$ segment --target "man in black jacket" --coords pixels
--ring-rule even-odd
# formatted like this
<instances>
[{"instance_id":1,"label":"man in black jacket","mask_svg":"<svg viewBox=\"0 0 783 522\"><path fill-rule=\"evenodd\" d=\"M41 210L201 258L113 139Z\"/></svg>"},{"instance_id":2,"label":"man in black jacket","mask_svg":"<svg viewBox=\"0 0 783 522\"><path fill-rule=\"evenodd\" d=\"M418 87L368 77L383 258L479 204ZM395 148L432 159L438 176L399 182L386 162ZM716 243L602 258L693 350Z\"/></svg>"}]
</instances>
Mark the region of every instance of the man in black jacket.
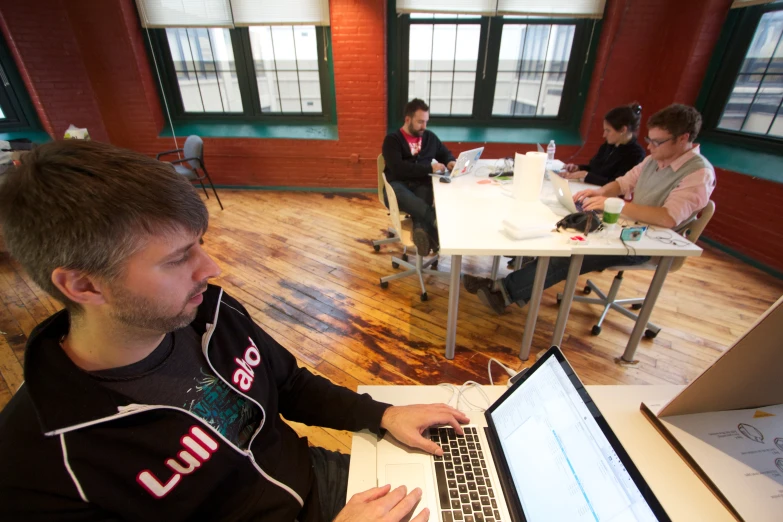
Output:
<instances>
[{"instance_id":1,"label":"man in black jacket","mask_svg":"<svg viewBox=\"0 0 783 522\"><path fill-rule=\"evenodd\" d=\"M168 166L142 155L95 142L72 141L48 144L35 149L10 173L0 191L0 218L8 248L39 286L65 304L65 308L34 328L25 351L25 381L0 415L0 520L203 520L334 521L399 520L420 500L421 490L375 488L345 501L348 457L318 448L311 448L280 417L311 425L350 430L386 430L403 443L435 453L439 452L420 432L432 423L458 426L468 418L446 405L392 407L338 386L297 366L296 359L253 321L245 307L208 281L221 271L199 244L208 223L208 212L191 185Z\"/></svg>"},{"instance_id":2,"label":"man in black jacket","mask_svg":"<svg viewBox=\"0 0 783 522\"><path fill-rule=\"evenodd\" d=\"M433 132L426 130L429 117L429 108L425 102L420 99L414 99L406 104L404 112L405 118L404 125L398 130L386 136L383 143L382 152L386 166L384 172L388 181L394 190L400 209L410 215L414 223L413 240L420 255L427 255L431 250L437 252L439 246L435 210L433 206L433 193L430 174L453 169L456 159Z\"/></svg>"}]
</instances>

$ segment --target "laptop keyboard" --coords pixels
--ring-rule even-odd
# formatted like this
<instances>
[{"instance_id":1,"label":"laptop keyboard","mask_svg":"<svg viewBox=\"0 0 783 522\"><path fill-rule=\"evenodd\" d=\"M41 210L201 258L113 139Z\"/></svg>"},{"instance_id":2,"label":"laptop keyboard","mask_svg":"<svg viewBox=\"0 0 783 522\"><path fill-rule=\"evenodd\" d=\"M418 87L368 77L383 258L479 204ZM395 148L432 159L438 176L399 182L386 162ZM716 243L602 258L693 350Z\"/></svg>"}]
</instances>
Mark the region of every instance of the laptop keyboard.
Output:
<instances>
[{"instance_id":1,"label":"laptop keyboard","mask_svg":"<svg viewBox=\"0 0 783 522\"><path fill-rule=\"evenodd\" d=\"M500 512L498 511L495 491L496 487L490 480L484 452L479 442L477 427L467 426L463 428L465 435L460 437L452 427L430 428L430 439L440 445L444 452L443 456L435 456L434 461L442 522L500 522Z\"/></svg>"}]
</instances>

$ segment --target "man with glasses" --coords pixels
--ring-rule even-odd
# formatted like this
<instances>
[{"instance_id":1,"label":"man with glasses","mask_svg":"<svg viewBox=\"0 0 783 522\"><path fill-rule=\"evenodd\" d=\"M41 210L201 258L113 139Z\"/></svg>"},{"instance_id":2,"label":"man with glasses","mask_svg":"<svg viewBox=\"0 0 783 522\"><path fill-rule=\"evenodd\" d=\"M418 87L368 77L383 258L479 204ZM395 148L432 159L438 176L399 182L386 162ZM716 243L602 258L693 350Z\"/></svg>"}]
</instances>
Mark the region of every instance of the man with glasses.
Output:
<instances>
[{"instance_id":1,"label":"man with glasses","mask_svg":"<svg viewBox=\"0 0 783 522\"><path fill-rule=\"evenodd\" d=\"M706 206L715 185L715 171L694 142L701 127L701 116L695 108L680 104L673 104L654 114L648 121L648 135L645 139L650 154L644 161L616 180L600 188L580 191L574 195L574 201L581 201L585 210L602 210L605 199L625 194L627 200L621 213L632 220L676 230L697 212ZM493 291L490 279L464 275L463 280L465 288L472 293L477 293L481 301L500 315L510 303L524 304L530 299L536 267L534 262L500 280L499 291ZM586 273L614 266L640 264L649 260L648 256L585 256L580 273ZM544 284L547 288L567 278L569 258L552 258Z\"/></svg>"}]
</instances>

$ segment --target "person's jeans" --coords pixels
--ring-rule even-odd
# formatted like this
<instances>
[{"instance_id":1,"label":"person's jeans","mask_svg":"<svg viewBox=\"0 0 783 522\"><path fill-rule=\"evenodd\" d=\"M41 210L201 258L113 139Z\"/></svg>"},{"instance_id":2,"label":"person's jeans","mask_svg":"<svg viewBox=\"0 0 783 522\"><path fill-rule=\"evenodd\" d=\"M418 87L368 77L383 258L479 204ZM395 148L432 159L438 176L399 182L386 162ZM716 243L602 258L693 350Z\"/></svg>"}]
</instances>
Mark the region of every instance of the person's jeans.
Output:
<instances>
[{"instance_id":1,"label":"person's jeans","mask_svg":"<svg viewBox=\"0 0 783 522\"><path fill-rule=\"evenodd\" d=\"M321 508L322 519L327 522L331 522L345 506L346 502L348 476L350 460L350 456L318 447L311 446L309 449Z\"/></svg>"},{"instance_id":2,"label":"person's jeans","mask_svg":"<svg viewBox=\"0 0 783 522\"><path fill-rule=\"evenodd\" d=\"M505 295L510 302L515 302L522 306L530 301L538 260L508 275L503 281ZM580 274L596 271L619 265L632 265L641 264L649 260L650 256L604 256L586 255L583 260ZM545 280L544 287L547 288L567 278L570 261L570 257L551 257Z\"/></svg>"},{"instance_id":3,"label":"person's jeans","mask_svg":"<svg viewBox=\"0 0 783 522\"><path fill-rule=\"evenodd\" d=\"M423 182L415 181L408 182L394 181L389 183L394 190L400 211L410 215L413 221L415 227L422 227L433 239L437 240L438 236L436 224L436 213L433 206L434 198L433 190L430 178Z\"/></svg>"}]
</instances>

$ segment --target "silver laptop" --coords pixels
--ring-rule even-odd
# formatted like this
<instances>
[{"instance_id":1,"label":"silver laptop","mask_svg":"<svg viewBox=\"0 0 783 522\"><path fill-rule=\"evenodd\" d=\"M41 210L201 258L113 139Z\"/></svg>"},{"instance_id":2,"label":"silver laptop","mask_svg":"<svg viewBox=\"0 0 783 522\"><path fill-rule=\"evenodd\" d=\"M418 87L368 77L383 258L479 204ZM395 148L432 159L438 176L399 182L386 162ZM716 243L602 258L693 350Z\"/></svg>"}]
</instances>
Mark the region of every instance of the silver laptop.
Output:
<instances>
[{"instance_id":1,"label":"silver laptop","mask_svg":"<svg viewBox=\"0 0 783 522\"><path fill-rule=\"evenodd\" d=\"M436 457L404 448L389 437L379 441L377 448L378 484L404 485L410 489L422 487L423 496L413 515L428 506L431 520L447 522L590 521L604 520L649 522L670 520L560 350L554 346L480 417L472 417L474 423L464 427L465 436L458 436L452 428L430 428L427 435L444 449L444 456Z\"/></svg>"},{"instance_id":2,"label":"silver laptop","mask_svg":"<svg viewBox=\"0 0 783 522\"><path fill-rule=\"evenodd\" d=\"M578 203L574 202L573 197L568 180L560 176L553 171L549 171L549 179L553 186L555 194L560 204L566 208L570 213L582 212L583 208L581 202Z\"/></svg>"},{"instance_id":3,"label":"silver laptop","mask_svg":"<svg viewBox=\"0 0 783 522\"><path fill-rule=\"evenodd\" d=\"M453 178L470 173L474 168L485 148L483 147L478 148L462 152L457 159L454 167L451 171L447 170L442 172L435 173L435 177L446 176Z\"/></svg>"}]
</instances>

